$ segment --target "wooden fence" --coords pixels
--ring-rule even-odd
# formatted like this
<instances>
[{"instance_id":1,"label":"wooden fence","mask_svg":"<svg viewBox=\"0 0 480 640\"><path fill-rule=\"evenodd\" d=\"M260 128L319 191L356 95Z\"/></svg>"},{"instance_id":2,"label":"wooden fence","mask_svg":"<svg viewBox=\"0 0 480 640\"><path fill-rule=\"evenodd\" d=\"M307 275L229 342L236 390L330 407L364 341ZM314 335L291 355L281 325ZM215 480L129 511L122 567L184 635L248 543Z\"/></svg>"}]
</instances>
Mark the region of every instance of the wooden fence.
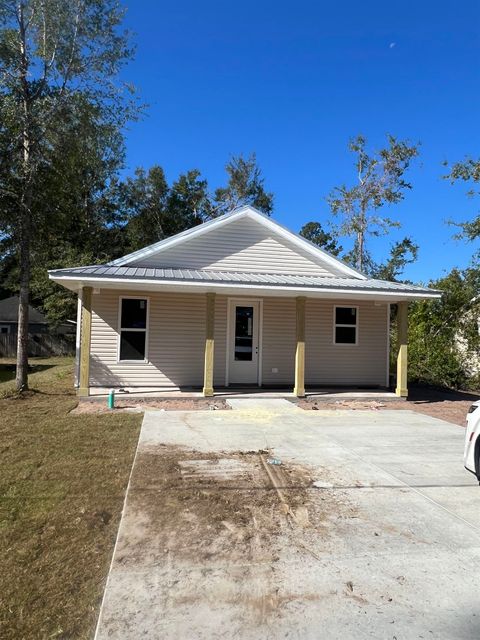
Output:
<instances>
[{"instance_id":1,"label":"wooden fence","mask_svg":"<svg viewBox=\"0 0 480 640\"><path fill-rule=\"evenodd\" d=\"M75 335L66 335L42 333L29 334L28 351L29 357L69 356L75 355ZM0 334L0 357L16 357L17 347L17 333L9 333L7 334Z\"/></svg>"}]
</instances>

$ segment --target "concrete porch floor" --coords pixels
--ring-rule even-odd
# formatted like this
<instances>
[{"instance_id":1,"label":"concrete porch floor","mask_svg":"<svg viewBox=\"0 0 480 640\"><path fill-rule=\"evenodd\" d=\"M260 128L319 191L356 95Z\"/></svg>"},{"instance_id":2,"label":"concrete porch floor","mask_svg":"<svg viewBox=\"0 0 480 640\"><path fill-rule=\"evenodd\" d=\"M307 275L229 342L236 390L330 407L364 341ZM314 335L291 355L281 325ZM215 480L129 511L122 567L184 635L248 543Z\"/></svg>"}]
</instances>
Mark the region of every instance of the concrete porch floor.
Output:
<instances>
[{"instance_id":1,"label":"concrete porch floor","mask_svg":"<svg viewBox=\"0 0 480 640\"><path fill-rule=\"evenodd\" d=\"M305 397L321 401L344 400L365 400L392 401L401 400L394 392L384 389L364 389L353 387L338 387L326 388L322 387L307 389ZM117 398L144 399L152 398L165 400L172 399L179 400L184 399L203 398L202 390L196 389L160 388L142 387L124 387L114 389ZM214 397L223 399L234 398L280 398L295 399L296 397L293 392L287 388L281 389L268 389L257 387L217 387L215 391ZM98 387L90 387L90 397L80 399L88 401L105 398L112 388Z\"/></svg>"}]
</instances>

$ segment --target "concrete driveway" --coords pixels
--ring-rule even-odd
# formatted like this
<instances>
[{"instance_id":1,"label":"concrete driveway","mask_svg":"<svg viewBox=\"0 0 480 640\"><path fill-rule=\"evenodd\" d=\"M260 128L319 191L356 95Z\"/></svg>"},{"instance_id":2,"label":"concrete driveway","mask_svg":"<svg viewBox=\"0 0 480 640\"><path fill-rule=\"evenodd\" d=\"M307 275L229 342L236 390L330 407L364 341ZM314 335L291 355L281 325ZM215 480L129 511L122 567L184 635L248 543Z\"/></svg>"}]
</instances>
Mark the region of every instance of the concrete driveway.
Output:
<instances>
[{"instance_id":1,"label":"concrete driveway","mask_svg":"<svg viewBox=\"0 0 480 640\"><path fill-rule=\"evenodd\" d=\"M463 428L410 411L306 411L244 404L241 411L146 412L96 636L97 640L115 639L232 638L243 639L288 638L468 639L480 637L479 579L480 571L480 490L474 478L462 468ZM271 455L282 460L279 466L265 464Z\"/></svg>"}]
</instances>

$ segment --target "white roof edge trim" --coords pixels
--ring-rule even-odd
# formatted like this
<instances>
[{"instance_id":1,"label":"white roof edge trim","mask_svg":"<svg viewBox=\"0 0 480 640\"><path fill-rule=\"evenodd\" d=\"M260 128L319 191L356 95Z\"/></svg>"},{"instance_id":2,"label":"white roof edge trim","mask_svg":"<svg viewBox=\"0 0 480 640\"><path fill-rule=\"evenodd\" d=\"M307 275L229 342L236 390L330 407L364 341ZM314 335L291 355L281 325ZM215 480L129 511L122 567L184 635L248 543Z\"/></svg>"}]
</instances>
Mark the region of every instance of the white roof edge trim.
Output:
<instances>
[{"instance_id":1,"label":"white roof edge trim","mask_svg":"<svg viewBox=\"0 0 480 640\"><path fill-rule=\"evenodd\" d=\"M122 283L132 285L141 283L142 285L146 284L158 286L169 286L192 287L215 288L261 289L277 291L286 291L324 293L356 294L370 296L390 296L420 298L441 298L443 294L432 291L431 293L417 292L412 292L401 290L396 291L359 289L326 288L283 286L236 283L224 283L204 281L195 282L191 281L165 280L155 280L128 278L80 278L73 276L55 276L49 275L50 279L57 282L66 281L72 281L82 283L90 283L86 286L89 286L101 288L102 284Z\"/></svg>"},{"instance_id":2,"label":"white roof edge trim","mask_svg":"<svg viewBox=\"0 0 480 640\"><path fill-rule=\"evenodd\" d=\"M335 267L342 272L359 279L369 279L365 275L332 256L306 239L297 234L253 208L249 206L244 206L217 218L208 221L195 227L186 230L169 238L165 239L122 257L107 263L110 266L124 266L133 261L147 257L183 243L194 237L198 237L214 229L245 217L249 217L275 232L279 235L305 250L312 255Z\"/></svg>"}]
</instances>

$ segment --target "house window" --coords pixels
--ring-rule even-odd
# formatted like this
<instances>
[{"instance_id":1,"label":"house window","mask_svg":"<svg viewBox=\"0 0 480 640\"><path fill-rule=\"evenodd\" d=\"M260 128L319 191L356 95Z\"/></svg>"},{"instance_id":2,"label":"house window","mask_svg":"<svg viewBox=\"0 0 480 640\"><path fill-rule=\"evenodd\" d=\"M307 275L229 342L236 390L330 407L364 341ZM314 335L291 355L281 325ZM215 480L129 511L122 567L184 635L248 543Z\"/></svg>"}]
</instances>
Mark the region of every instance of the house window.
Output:
<instances>
[{"instance_id":1,"label":"house window","mask_svg":"<svg viewBox=\"0 0 480 640\"><path fill-rule=\"evenodd\" d=\"M358 342L358 307L350 307L336 306L334 309L334 344L356 345Z\"/></svg>"},{"instance_id":2,"label":"house window","mask_svg":"<svg viewBox=\"0 0 480 640\"><path fill-rule=\"evenodd\" d=\"M145 361L146 357L147 329L147 309L148 303L146 299L128 298L122 298L120 301L120 334L119 361Z\"/></svg>"}]
</instances>

